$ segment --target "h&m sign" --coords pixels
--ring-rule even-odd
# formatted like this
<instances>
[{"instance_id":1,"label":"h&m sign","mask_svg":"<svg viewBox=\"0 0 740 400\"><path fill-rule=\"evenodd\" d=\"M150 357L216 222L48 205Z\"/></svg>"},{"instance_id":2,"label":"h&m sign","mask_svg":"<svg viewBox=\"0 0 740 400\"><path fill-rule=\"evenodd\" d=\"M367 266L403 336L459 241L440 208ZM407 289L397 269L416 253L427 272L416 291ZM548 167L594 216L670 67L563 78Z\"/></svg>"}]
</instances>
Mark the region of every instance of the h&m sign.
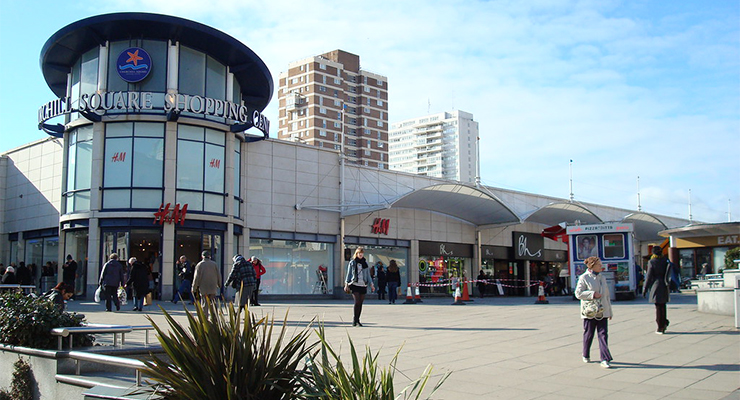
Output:
<instances>
[{"instance_id":1,"label":"h&m sign","mask_svg":"<svg viewBox=\"0 0 740 400\"><path fill-rule=\"evenodd\" d=\"M158 211L154 213L154 219L153 224L158 224L163 225L165 222L177 224L184 225L185 219L186 213L187 215L188 203L181 206L178 202L171 210L171 203L166 203L166 206L163 202L160 206Z\"/></svg>"},{"instance_id":2,"label":"h&m sign","mask_svg":"<svg viewBox=\"0 0 740 400\"><path fill-rule=\"evenodd\" d=\"M375 218L375 219L371 227L371 232L374 234L378 234L382 233L383 234L388 235L390 223L390 219Z\"/></svg>"}]
</instances>

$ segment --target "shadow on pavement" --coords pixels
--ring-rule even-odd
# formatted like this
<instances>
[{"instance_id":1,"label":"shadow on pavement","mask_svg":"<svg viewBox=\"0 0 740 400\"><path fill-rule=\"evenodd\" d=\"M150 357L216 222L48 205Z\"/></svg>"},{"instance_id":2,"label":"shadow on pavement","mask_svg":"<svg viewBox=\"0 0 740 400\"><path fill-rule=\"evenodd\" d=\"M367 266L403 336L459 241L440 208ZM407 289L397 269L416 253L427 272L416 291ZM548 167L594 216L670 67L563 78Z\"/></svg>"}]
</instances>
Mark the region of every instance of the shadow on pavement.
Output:
<instances>
[{"instance_id":1,"label":"shadow on pavement","mask_svg":"<svg viewBox=\"0 0 740 400\"><path fill-rule=\"evenodd\" d=\"M628 369L632 368L639 369L697 369L712 371L740 371L740 365L734 364L722 364L700 365L667 365L643 363L634 363L618 362L612 361L611 364L613 368L621 368Z\"/></svg>"}]
</instances>

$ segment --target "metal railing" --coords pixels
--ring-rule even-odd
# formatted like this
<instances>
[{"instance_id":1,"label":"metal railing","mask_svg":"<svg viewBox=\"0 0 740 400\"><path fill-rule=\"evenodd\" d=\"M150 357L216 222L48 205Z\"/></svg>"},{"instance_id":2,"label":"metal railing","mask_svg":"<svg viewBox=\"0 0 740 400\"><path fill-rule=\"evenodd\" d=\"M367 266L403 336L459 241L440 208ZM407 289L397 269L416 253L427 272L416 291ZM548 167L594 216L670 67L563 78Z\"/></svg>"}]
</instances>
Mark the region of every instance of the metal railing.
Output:
<instances>
[{"instance_id":1,"label":"metal railing","mask_svg":"<svg viewBox=\"0 0 740 400\"><path fill-rule=\"evenodd\" d=\"M69 337L69 349L73 349L73 335L78 333L85 334L103 334L110 333L114 334L113 346L118 346L118 335L121 334L121 346L125 345L125 334L134 331L145 330L145 344L149 346L149 331L155 329L149 325L134 326L126 325L114 325L88 324L77 327L65 327L55 328L51 330L51 334L58 337L58 350L62 350L63 346L63 338Z\"/></svg>"},{"instance_id":2,"label":"metal railing","mask_svg":"<svg viewBox=\"0 0 740 400\"><path fill-rule=\"evenodd\" d=\"M22 291L26 294L34 293L36 289L36 285L31 285L9 284L0 284L0 290L13 290Z\"/></svg>"},{"instance_id":3,"label":"metal railing","mask_svg":"<svg viewBox=\"0 0 740 400\"><path fill-rule=\"evenodd\" d=\"M133 369L135 370L135 380L137 388L141 386L142 376L142 369L147 368L144 362L139 360L127 358L105 355L85 352L71 351L66 354L66 357L74 360L76 365L75 374L77 375L81 375L81 362L90 362L100 364L122 367Z\"/></svg>"}]
</instances>

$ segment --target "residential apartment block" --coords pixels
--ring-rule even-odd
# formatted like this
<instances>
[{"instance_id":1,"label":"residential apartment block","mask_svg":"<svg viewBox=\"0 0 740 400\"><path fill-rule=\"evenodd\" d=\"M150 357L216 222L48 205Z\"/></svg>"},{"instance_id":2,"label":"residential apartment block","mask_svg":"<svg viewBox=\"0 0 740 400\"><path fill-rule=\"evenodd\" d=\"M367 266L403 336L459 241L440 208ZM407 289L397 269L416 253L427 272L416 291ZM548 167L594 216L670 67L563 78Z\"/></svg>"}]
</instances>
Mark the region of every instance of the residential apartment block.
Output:
<instances>
[{"instance_id":1,"label":"residential apartment block","mask_svg":"<svg viewBox=\"0 0 740 400\"><path fill-rule=\"evenodd\" d=\"M328 148L340 150L343 136L346 160L354 164L388 169L388 86L387 77L372 73L361 69L359 56L340 50L330 52L291 63L287 72L281 73L279 79L279 123L278 138Z\"/></svg>"},{"instance_id":2,"label":"residential apartment block","mask_svg":"<svg viewBox=\"0 0 740 400\"><path fill-rule=\"evenodd\" d=\"M479 134L478 122L473 119L473 114L457 110L450 112L443 112L407 120L392 124L389 135L389 141L390 169L417 174L471 183L475 182L478 169L477 139Z\"/></svg>"}]
</instances>

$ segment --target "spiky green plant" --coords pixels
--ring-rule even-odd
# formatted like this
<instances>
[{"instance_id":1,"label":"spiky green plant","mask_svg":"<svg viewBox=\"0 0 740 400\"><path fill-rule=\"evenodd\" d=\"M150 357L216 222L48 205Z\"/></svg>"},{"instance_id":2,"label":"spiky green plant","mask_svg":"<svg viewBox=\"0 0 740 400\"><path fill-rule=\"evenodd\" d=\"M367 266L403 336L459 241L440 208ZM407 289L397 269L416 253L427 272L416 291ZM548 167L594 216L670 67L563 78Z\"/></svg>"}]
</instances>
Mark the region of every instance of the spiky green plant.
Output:
<instances>
[{"instance_id":1,"label":"spiky green plant","mask_svg":"<svg viewBox=\"0 0 740 400\"><path fill-rule=\"evenodd\" d=\"M310 325L290 337L286 338L287 314L279 332L273 332L274 319L258 318L247 312L243 314L230 303L224 307L215 302L209 305L208 318L200 304L196 304L195 315L186 310L187 328L177 323L169 313L162 309L169 328L169 333L150 320L158 334L158 339L169 360L153 356L153 360L145 362L148 370L144 373L162 385L160 393L164 398L191 399L195 400L208 399L293 399L299 397L304 373L303 361L318 343L308 344L307 339L311 332ZM225 316L220 312L225 308Z\"/></svg>"},{"instance_id":2,"label":"spiky green plant","mask_svg":"<svg viewBox=\"0 0 740 400\"><path fill-rule=\"evenodd\" d=\"M328 400L386 400L420 398L432 374L432 367L428 366L419 378L412 381L396 395L395 391L394 378L395 372L399 371L396 366L401 348L397 350L388 367L384 369L378 363L379 352L373 353L367 346L364 357L360 358L351 337L349 339L351 359L351 365L345 365L340 356L331 346L327 340L324 327L320 325L316 332L319 337L321 345L319 354L311 358L307 363L310 374L303 382L305 392L304 397L308 398ZM430 397L438 390L451 373L447 372L442 376L429 394Z\"/></svg>"}]
</instances>

